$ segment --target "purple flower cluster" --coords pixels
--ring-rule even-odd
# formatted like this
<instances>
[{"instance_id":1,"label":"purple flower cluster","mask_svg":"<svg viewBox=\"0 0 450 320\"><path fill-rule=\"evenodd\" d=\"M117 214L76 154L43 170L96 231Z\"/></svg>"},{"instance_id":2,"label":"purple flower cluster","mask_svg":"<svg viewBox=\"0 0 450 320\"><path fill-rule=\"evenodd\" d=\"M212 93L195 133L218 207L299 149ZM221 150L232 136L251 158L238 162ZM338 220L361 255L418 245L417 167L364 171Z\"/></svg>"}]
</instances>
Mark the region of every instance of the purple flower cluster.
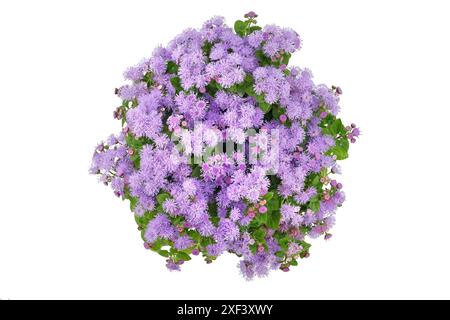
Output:
<instances>
[{"instance_id":1,"label":"purple flower cluster","mask_svg":"<svg viewBox=\"0 0 450 320\"><path fill-rule=\"evenodd\" d=\"M309 257L310 245L306 239L322 236L326 239L331 238L330 230L335 221L335 211L345 200L341 185L333 176L341 172L336 161L347 158L349 146L361 133L355 125L344 126L338 117L341 88L315 84L310 70L288 66L290 55L300 48L301 41L296 31L271 25L263 28L256 25L256 13L250 12L231 29L220 16L205 22L200 30L188 29L176 37L165 47L158 47L150 58L126 70L123 76L131 82L115 90L123 102L114 112L114 117L122 122L121 134L110 137L96 147L90 172L99 175L101 182L111 186L117 196L129 201L146 248L166 258L166 265L169 270L179 270L182 263L201 253L208 264L227 251L242 257L238 266L246 279L265 276L273 269L287 271L301 259Z\"/></svg>"}]
</instances>

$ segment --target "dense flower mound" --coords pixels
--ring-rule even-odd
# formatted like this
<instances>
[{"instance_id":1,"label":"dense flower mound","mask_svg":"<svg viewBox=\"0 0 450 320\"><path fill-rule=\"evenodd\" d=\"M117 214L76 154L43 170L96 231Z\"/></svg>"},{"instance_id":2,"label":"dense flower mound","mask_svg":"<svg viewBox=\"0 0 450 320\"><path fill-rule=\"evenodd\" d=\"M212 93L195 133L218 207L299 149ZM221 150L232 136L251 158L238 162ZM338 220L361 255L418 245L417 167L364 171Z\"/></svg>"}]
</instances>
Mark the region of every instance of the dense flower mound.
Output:
<instances>
[{"instance_id":1,"label":"dense flower mound","mask_svg":"<svg viewBox=\"0 0 450 320\"><path fill-rule=\"evenodd\" d=\"M165 47L158 47L150 58L127 70L124 77L131 82L115 90L123 102L114 112L114 117L122 122L121 134L111 136L96 147L92 162L91 173L98 174L103 183L110 186L118 197L128 200L146 248L164 257L169 270L179 270L183 263L200 253L209 264L226 251L241 257L238 266L246 279L264 276L272 269L287 270L309 255L308 238L331 237L330 228L334 225L336 209L344 202L343 186L334 179L340 171L337 161L347 158L349 146L359 135L359 129L353 124L345 127L338 117L341 88L315 84L310 70L287 66L291 55L301 47L301 41L296 31L271 25L262 28L256 25L256 14L249 12L230 29L219 16L206 22L200 30L188 29L176 37Z\"/></svg>"}]
</instances>

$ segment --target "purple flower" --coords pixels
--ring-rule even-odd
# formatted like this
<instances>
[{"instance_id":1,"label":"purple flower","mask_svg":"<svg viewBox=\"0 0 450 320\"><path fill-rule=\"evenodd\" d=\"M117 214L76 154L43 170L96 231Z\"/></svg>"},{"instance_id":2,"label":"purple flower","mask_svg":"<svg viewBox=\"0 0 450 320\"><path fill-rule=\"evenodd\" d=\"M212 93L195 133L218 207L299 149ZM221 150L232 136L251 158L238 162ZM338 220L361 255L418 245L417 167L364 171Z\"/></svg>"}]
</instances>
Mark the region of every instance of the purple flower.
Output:
<instances>
[{"instance_id":1,"label":"purple flower","mask_svg":"<svg viewBox=\"0 0 450 320\"><path fill-rule=\"evenodd\" d=\"M301 47L300 36L293 30L272 25L254 29L257 15L251 10L245 16L249 29L239 35L220 17L214 17L204 23L201 29L186 29L166 45L157 47L150 56L123 72L128 82L114 91L122 101L114 109L114 118L122 122L120 134L110 136L95 147L89 172L98 176L100 182L111 187L116 196L128 201L144 240L146 248L167 256L166 265L169 270L180 270L184 253L203 254L208 264L226 251L242 257L238 267L245 278L264 277L273 269L289 270L289 262L308 255L308 238L330 238L336 212L345 199L342 185L335 180L333 174L340 174L339 159L346 154L347 142L355 142L361 131L354 123L343 128L337 116L340 109L339 100L342 89L315 83L311 71L288 65L289 56Z\"/></svg>"},{"instance_id":2,"label":"purple flower","mask_svg":"<svg viewBox=\"0 0 450 320\"><path fill-rule=\"evenodd\" d=\"M180 250L184 250L192 246L193 246L194 242L187 236L179 236L174 242L174 248Z\"/></svg>"}]
</instances>

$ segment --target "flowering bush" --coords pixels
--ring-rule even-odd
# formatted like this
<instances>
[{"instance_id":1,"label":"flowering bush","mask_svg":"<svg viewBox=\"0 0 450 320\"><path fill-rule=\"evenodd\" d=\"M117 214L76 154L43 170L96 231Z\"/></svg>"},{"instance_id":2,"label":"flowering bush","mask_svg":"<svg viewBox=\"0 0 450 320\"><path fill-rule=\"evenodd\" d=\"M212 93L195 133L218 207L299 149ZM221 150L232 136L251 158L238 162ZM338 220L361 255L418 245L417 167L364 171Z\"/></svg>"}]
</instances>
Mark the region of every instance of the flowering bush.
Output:
<instances>
[{"instance_id":1,"label":"flowering bush","mask_svg":"<svg viewBox=\"0 0 450 320\"><path fill-rule=\"evenodd\" d=\"M301 47L301 41L296 31L271 25L262 28L256 25L256 14L251 12L234 24L234 30L225 24L223 18L216 17L206 22L200 30L188 29L176 37L165 47L158 47L150 58L127 70L124 77L132 82L115 90L123 102L114 112L114 117L122 122L122 132L118 135L113 135L96 147L92 162L91 173L98 174L105 185L110 185L117 196L128 200L146 248L165 257L169 270L179 270L182 263L201 253L208 264L227 250L242 258L238 266L245 278L264 276L272 269L287 271L301 259L308 257L310 246L306 238L331 237L330 230L335 221L335 211L344 201L342 186L332 175L341 173L336 161L347 158L349 146L360 134L355 125L345 127L338 117L340 88L314 84L310 70L287 66L291 55Z\"/></svg>"}]
</instances>

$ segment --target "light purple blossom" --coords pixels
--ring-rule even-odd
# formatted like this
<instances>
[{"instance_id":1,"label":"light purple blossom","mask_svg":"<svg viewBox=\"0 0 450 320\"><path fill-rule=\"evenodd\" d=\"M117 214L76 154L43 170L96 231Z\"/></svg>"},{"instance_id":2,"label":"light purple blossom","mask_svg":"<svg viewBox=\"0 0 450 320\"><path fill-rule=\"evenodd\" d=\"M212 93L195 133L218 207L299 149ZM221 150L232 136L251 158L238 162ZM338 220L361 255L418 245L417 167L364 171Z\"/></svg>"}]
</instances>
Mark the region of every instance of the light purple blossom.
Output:
<instances>
[{"instance_id":1,"label":"light purple blossom","mask_svg":"<svg viewBox=\"0 0 450 320\"><path fill-rule=\"evenodd\" d=\"M168 270L179 270L188 255L202 255L209 264L226 251L241 257L238 266L245 279L264 277L273 269L289 270L296 260L309 256L307 239L321 237L330 238L336 212L345 200L342 184L336 181L333 175L342 173L337 161L346 158L348 142L354 143L360 135L360 130L354 123L344 128L338 117L341 88L315 84L311 70L288 66L289 57L302 46L300 37L294 30L271 25L255 29L257 14L252 11L245 15L244 32L239 35L220 17L214 17L204 23L201 29L186 29L166 45L157 47L150 57L127 69L123 75L128 82L115 91L121 101L114 110L114 118L123 121L120 134L110 136L95 147L89 172L98 175L100 182L111 187L116 196L128 200L146 247L165 257Z\"/></svg>"}]
</instances>

